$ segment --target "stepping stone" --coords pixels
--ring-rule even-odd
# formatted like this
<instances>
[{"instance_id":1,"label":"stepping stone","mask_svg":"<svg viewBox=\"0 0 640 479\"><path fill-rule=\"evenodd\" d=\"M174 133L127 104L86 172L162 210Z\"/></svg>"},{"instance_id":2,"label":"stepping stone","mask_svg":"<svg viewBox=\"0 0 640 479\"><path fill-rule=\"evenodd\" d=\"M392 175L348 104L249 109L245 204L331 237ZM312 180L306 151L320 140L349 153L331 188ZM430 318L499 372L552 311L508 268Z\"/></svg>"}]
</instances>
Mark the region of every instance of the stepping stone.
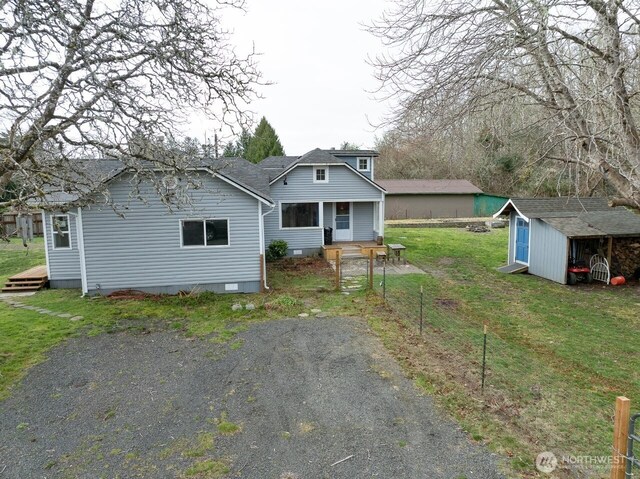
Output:
<instances>
[{"instance_id":1,"label":"stepping stone","mask_svg":"<svg viewBox=\"0 0 640 479\"><path fill-rule=\"evenodd\" d=\"M298 317L304 318L309 317L309 314L307 313L301 313L297 315L299 316Z\"/></svg>"},{"instance_id":2,"label":"stepping stone","mask_svg":"<svg viewBox=\"0 0 640 479\"><path fill-rule=\"evenodd\" d=\"M317 316L315 317L320 318L325 318L329 316L329 314L325 312L323 312L315 315Z\"/></svg>"},{"instance_id":3,"label":"stepping stone","mask_svg":"<svg viewBox=\"0 0 640 479\"><path fill-rule=\"evenodd\" d=\"M345 295L350 295L350 292L348 291L343 291L342 294Z\"/></svg>"},{"instance_id":4,"label":"stepping stone","mask_svg":"<svg viewBox=\"0 0 640 479\"><path fill-rule=\"evenodd\" d=\"M70 321L79 321L83 319L83 317L81 316L75 316L70 318Z\"/></svg>"},{"instance_id":5,"label":"stepping stone","mask_svg":"<svg viewBox=\"0 0 640 479\"><path fill-rule=\"evenodd\" d=\"M238 311L243 309L242 305L238 303L236 303L231 306L232 311Z\"/></svg>"},{"instance_id":6,"label":"stepping stone","mask_svg":"<svg viewBox=\"0 0 640 479\"><path fill-rule=\"evenodd\" d=\"M37 311L41 314L50 314L51 312L50 310L44 309L38 309Z\"/></svg>"},{"instance_id":7,"label":"stepping stone","mask_svg":"<svg viewBox=\"0 0 640 479\"><path fill-rule=\"evenodd\" d=\"M59 316L57 317L66 318L70 318L74 315L67 313L61 313L57 315Z\"/></svg>"},{"instance_id":8,"label":"stepping stone","mask_svg":"<svg viewBox=\"0 0 640 479\"><path fill-rule=\"evenodd\" d=\"M248 310L253 310L255 309L255 305L253 303L249 303L245 305L245 309Z\"/></svg>"},{"instance_id":9,"label":"stepping stone","mask_svg":"<svg viewBox=\"0 0 640 479\"><path fill-rule=\"evenodd\" d=\"M320 309L315 308L310 310L311 313L316 314L321 312L321 309Z\"/></svg>"}]
</instances>

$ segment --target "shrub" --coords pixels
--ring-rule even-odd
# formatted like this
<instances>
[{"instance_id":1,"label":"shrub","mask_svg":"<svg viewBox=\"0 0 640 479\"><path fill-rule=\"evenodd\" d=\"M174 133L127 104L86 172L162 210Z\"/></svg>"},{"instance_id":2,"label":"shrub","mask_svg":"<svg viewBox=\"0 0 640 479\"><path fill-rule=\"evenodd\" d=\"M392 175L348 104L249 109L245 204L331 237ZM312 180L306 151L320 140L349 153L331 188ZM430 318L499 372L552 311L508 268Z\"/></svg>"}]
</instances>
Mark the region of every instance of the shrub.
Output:
<instances>
[{"instance_id":1,"label":"shrub","mask_svg":"<svg viewBox=\"0 0 640 479\"><path fill-rule=\"evenodd\" d=\"M269 261L274 261L282 258L286 256L288 247L288 243L283 240L273 240L268 247L266 251L266 259Z\"/></svg>"}]
</instances>

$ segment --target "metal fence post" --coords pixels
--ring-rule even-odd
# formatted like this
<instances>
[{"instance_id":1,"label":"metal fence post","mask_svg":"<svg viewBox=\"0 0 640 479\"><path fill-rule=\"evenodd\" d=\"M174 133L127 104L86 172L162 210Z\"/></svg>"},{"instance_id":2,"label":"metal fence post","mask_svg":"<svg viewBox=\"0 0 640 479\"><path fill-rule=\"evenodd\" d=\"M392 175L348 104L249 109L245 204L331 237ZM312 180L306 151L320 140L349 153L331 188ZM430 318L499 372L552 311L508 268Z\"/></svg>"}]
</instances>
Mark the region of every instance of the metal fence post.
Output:
<instances>
[{"instance_id":1,"label":"metal fence post","mask_svg":"<svg viewBox=\"0 0 640 479\"><path fill-rule=\"evenodd\" d=\"M340 281L341 279L341 274L340 253L340 249L336 250L336 274L335 278L336 286L336 290L340 291L341 287Z\"/></svg>"},{"instance_id":2,"label":"metal fence post","mask_svg":"<svg viewBox=\"0 0 640 479\"><path fill-rule=\"evenodd\" d=\"M485 380L486 366L486 360L487 338L487 333L488 329L486 324L484 325L483 334L483 355L482 362L481 391L485 390L484 389Z\"/></svg>"},{"instance_id":3,"label":"metal fence post","mask_svg":"<svg viewBox=\"0 0 640 479\"><path fill-rule=\"evenodd\" d=\"M383 302L386 302L386 260L383 264L383 279L382 283L383 289Z\"/></svg>"},{"instance_id":4,"label":"metal fence post","mask_svg":"<svg viewBox=\"0 0 640 479\"><path fill-rule=\"evenodd\" d=\"M421 284L420 289L420 335L422 335L423 331L423 287Z\"/></svg>"},{"instance_id":5,"label":"metal fence post","mask_svg":"<svg viewBox=\"0 0 640 479\"><path fill-rule=\"evenodd\" d=\"M626 479L631 479L633 475L632 470L634 466L640 467L640 459L635 456L633 450L634 442L640 442L640 436L636 433L635 426L637 420L640 419L640 413L635 413L631 418L629 422L628 434L628 438L626 458L626 470L625 475Z\"/></svg>"}]
</instances>

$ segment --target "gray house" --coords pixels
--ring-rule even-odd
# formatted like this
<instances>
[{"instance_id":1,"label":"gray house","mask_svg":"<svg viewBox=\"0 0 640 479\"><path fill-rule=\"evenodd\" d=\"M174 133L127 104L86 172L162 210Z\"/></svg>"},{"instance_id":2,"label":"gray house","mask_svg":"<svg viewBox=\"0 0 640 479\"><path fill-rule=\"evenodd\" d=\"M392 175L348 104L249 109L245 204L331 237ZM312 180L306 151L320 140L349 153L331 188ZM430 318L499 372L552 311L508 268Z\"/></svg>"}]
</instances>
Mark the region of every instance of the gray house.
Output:
<instances>
[{"instance_id":1,"label":"gray house","mask_svg":"<svg viewBox=\"0 0 640 479\"><path fill-rule=\"evenodd\" d=\"M315 149L300 157L269 157L260 164L269 176L271 197L277 205L273 213L265 215L265 236L267 245L273 240L282 239L288 242L290 256L315 254L320 252L325 242L324 228L331 228L331 242L373 241L384 235L384 212L385 190L374 182L374 160L377 156L376 152L367 150L351 151Z\"/></svg>"},{"instance_id":2,"label":"gray house","mask_svg":"<svg viewBox=\"0 0 640 479\"><path fill-rule=\"evenodd\" d=\"M571 263L583 261L588 265L590 257L597 255L607 259L613 273L631 275L640 265L640 256L627 253L627 246L640 238L640 216L623 208L610 208L606 198L573 198L559 197L555 198L510 198L494 216L509 215L508 263L512 270L526 270L530 273L563 284L567 284L568 270Z\"/></svg>"},{"instance_id":3,"label":"gray house","mask_svg":"<svg viewBox=\"0 0 640 479\"><path fill-rule=\"evenodd\" d=\"M120 288L169 293L194 289L222 292L257 292L267 285L264 257L265 248L274 238L289 241L291 255L304 255L319 252L324 244L323 226L332 224L336 240L373 239L383 234L384 190L372 181L374 152L364 151L329 153L318 149L302 156L270 158L257 166L240 158L224 158L217 160L204 160L190 172L201 187L189 190L189 199L177 208L168 209L151 181L138 185L138 194L132 197L133 183L139 180L120 163L115 161L100 161L104 192L90 194L88 202L76 203L77 197L58 197L59 210L42 211L48 276L51 288L81 288L84 294L107 294ZM110 199L109 205L103 200L105 193ZM171 178L177 183L185 179Z\"/></svg>"}]
</instances>

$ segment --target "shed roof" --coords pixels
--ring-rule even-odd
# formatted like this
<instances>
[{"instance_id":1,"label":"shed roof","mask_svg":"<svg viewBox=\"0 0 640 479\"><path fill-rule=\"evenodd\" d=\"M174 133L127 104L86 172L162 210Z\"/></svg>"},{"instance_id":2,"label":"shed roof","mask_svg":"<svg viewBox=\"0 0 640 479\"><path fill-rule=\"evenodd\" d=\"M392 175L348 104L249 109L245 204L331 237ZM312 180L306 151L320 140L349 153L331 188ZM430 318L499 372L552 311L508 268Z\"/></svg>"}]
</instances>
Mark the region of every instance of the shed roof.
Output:
<instances>
[{"instance_id":1,"label":"shed roof","mask_svg":"<svg viewBox=\"0 0 640 479\"><path fill-rule=\"evenodd\" d=\"M553 197L551 198L512 198L506 202L504 206L493 216L496 216L514 210L527 219L534 218L552 218L575 217L581 213L597 211L610 211L607 198L599 198L593 197L587 198L565 197Z\"/></svg>"},{"instance_id":2,"label":"shed roof","mask_svg":"<svg viewBox=\"0 0 640 479\"><path fill-rule=\"evenodd\" d=\"M413 179L408 180L396 179L390 180L378 180L378 183L386 189L388 194L469 194L482 193L482 190L477 187L467 180L435 180Z\"/></svg>"},{"instance_id":3,"label":"shed roof","mask_svg":"<svg viewBox=\"0 0 640 479\"><path fill-rule=\"evenodd\" d=\"M612 236L640 236L640 215L632 212L622 207L610 208L606 211L598 211L582 213L575 217L571 218L539 218L543 221L559 231L569 238L578 238Z\"/></svg>"}]
</instances>

